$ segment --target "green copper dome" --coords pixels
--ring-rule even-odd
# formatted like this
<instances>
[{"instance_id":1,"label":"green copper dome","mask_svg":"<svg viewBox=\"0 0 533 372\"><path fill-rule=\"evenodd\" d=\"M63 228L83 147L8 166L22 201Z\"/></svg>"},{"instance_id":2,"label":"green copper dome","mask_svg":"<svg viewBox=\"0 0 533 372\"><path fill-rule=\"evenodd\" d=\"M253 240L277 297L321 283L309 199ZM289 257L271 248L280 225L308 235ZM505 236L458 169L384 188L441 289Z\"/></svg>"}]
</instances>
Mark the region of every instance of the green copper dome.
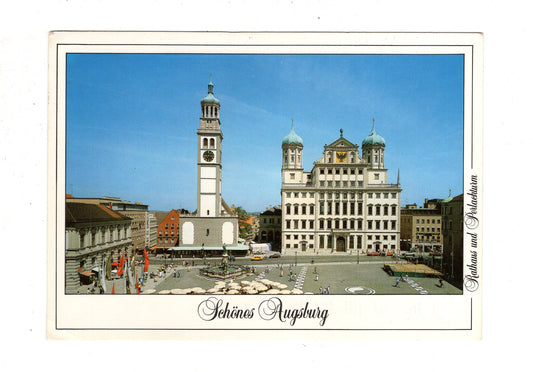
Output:
<instances>
[{"instance_id":1,"label":"green copper dome","mask_svg":"<svg viewBox=\"0 0 533 372\"><path fill-rule=\"evenodd\" d=\"M291 130L289 134L283 138L282 145L287 144L294 144L298 145L303 146L303 141L301 137L297 135L295 131L294 130L293 126L291 126Z\"/></svg>"},{"instance_id":2,"label":"green copper dome","mask_svg":"<svg viewBox=\"0 0 533 372\"><path fill-rule=\"evenodd\" d=\"M362 145L381 145L385 146L385 141L383 137L378 134L375 130L374 125L374 121L371 133L363 140Z\"/></svg>"},{"instance_id":3,"label":"green copper dome","mask_svg":"<svg viewBox=\"0 0 533 372\"><path fill-rule=\"evenodd\" d=\"M220 104L219 100L216 98L215 97L213 92L214 90L214 86L211 80L210 79L210 83L208 85L208 95L202 99L201 103L213 103Z\"/></svg>"}]
</instances>

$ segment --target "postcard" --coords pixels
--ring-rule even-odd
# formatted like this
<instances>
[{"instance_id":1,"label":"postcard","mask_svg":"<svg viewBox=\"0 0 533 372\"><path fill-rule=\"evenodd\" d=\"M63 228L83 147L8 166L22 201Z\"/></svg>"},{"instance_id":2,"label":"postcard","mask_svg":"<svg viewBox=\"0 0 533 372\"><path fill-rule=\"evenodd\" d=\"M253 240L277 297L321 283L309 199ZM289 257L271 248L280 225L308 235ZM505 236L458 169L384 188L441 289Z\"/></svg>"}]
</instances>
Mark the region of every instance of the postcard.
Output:
<instances>
[{"instance_id":1,"label":"postcard","mask_svg":"<svg viewBox=\"0 0 533 372\"><path fill-rule=\"evenodd\" d=\"M480 339L482 302L482 92L483 40L480 33L188 32L55 32L49 36L49 208L47 332L51 339L204 339L208 333L210 339Z\"/></svg>"}]
</instances>

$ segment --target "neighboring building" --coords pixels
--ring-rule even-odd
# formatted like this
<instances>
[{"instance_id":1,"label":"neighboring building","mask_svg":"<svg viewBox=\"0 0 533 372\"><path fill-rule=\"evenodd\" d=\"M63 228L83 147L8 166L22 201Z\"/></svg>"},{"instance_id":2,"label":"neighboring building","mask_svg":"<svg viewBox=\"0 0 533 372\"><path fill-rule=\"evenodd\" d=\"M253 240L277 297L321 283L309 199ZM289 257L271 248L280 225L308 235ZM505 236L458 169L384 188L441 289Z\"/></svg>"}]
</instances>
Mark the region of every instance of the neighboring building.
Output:
<instances>
[{"instance_id":1,"label":"neighboring building","mask_svg":"<svg viewBox=\"0 0 533 372\"><path fill-rule=\"evenodd\" d=\"M157 243L157 229L158 227L157 220L155 212L148 212L146 215L145 225L146 225L145 243L145 247L149 249L156 245Z\"/></svg>"},{"instance_id":2,"label":"neighboring building","mask_svg":"<svg viewBox=\"0 0 533 372\"><path fill-rule=\"evenodd\" d=\"M99 269L102 261L107 261L110 256L112 261L118 260L121 253L132 246L131 219L100 204L72 203L66 202L65 225L66 229L65 274L66 293L77 293L84 273L91 272L95 268Z\"/></svg>"},{"instance_id":3,"label":"neighboring building","mask_svg":"<svg viewBox=\"0 0 533 372\"><path fill-rule=\"evenodd\" d=\"M400 238L401 240L400 249L404 251L412 251L422 253L442 253L442 230L440 200L435 198L430 201L426 199L423 208L417 208L415 204L408 205L401 209L401 223Z\"/></svg>"},{"instance_id":4,"label":"neighboring building","mask_svg":"<svg viewBox=\"0 0 533 372\"><path fill-rule=\"evenodd\" d=\"M311 172L305 172L302 167L303 141L292 128L290 133L282 140L282 233L281 237L283 253L306 252L329 254L338 252L345 253L386 253L399 252L401 189L399 182L399 172L397 183L393 184L387 183L387 170L385 166L385 139L376 133L373 125L371 133L362 141L362 156L359 147L344 138L342 128L339 138L329 145L324 146L323 156L315 162Z\"/></svg>"},{"instance_id":5,"label":"neighboring building","mask_svg":"<svg viewBox=\"0 0 533 372\"><path fill-rule=\"evenodd\" d=\"M154 247L157 249L174 247L179 245L179 228L180 214L188 213L188 211L181 209L178 210L172 209L159 224L157 228L157 245Z\"/></svg>"},{"instance_id":6,"label":"neighboring building","mask_svg":"<svg viewBox=\"0 0 533 372\"><path fill-rule=\"evenodd\" d=\"M148 213L148 206L139 202L134 202L124 201L119 198L106 196L102 198L77 198L67 197L66 201L69 203L82 203L99 204L104 205L113 210L121 212L121 214L131 218L132 222L131 226L132 232L132 246L133 252L140 253L146 246L146 235L149 234L149 225L147 225Z\"/></svg>"},{"instance_id":7,"label":"neighboring building","mask_svg":"<svg viewBox=\"0 0 533 372\"><path fill-rule=\"evenodd\" d=\"M453 198L450 197L442 201L442 209L443 243L443 263L446 280L461 290L463 287L463 193Z\"/></svg>"},{"instance_id":8,"label":"neighboring building","mask_svg":"<svg viewBox=\"0 0 533 372\"><path fill-rule=\"evenodd\" d=\"M281 207L279 206L277 207L272 207L266 210L260 214L259 219L259 228L257 240L260 243L271 243L272 249L277 251L281 251L281 230L282 214Z\"/></svg>"},{"instance_id":9,"label":"neighboring building","mask_svg":"<svg viewBox=\"0 0 533 372\"><path fill-rule=\"evenodd\" d=\"M229 208L222 198L222 135L220 117L220 102L214 95L213 83L209 82L207 95L201 102L201 110L200 127L197 131L197 211L193 214L181 214L179 221L179 250L186 254L192 254L199 251L208 251L210 254L222 251L224 245L235 254L239 252L245 255L249 248L238 243L239 228L238 217L229 213Z\"/></svg>"}]
</instances>

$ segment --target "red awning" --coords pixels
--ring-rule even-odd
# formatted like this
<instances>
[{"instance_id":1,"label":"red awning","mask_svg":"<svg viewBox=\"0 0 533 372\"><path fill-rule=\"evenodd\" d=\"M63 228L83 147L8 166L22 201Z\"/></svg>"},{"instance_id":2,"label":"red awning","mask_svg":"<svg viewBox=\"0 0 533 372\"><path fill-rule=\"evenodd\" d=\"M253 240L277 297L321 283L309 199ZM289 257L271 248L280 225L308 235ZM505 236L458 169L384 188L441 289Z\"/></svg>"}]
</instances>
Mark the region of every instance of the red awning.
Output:
<instances>
[{"instance_id":1,"label":"red awning","mask_svg":"<svg viewBox=\"0 0 533 372\"><path fill-rule=\"evenodd\" d=\"M91 276L96 274L90 271L83 271L85 272L81 272L80 275L87 276Z\"/></svg>"}]
</instances>

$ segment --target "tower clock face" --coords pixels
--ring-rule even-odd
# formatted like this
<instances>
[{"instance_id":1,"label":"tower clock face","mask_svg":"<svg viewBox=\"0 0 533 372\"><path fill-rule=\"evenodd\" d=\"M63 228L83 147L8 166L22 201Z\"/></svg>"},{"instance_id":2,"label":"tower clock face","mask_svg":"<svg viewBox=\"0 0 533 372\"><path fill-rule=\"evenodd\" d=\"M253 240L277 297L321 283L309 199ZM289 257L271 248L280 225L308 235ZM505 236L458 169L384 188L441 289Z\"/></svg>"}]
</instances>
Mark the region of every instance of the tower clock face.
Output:
<instances>
[{"instance_id":1,"label":"tower clock face","mask_svg":"<svg viewBox=\"0 0 533 372\"><path fill-rule=\"evenodd\" d=\"M214 153L211 151L205 151L203 154L203 159L208 162L209 162L213 161L214 157Z\"/></svg>"}]
</instances>

